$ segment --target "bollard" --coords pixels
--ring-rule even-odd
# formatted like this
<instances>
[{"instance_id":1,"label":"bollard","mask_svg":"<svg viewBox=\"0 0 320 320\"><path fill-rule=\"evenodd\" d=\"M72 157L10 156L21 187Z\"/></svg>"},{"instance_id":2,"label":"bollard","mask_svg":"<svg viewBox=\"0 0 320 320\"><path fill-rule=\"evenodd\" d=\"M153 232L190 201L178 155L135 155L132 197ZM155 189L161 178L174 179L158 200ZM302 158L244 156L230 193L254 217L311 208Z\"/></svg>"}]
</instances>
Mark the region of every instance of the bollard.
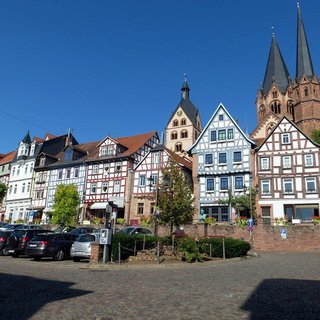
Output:
<instances>
[{"instance_id":1,"label":"bollard","mask_svg":"<svg viewBox=\"0 0 320 320\"><path fill-rule=\"evenodd\" d=\"M118 246L118 260L120 261L118 261L120 265L121 263L121 244L119 241Z\"/></svg>"},{"instance_id":2,"label":"bollard","mask_svg":"<svg viewBox=\"0 0 320 320\"><path fill-rule=\"evenodd\" d=\"M143 242L143 250L145 250L146 236L147 235L144 235Z\"/></svg>"},{"instance_id":3,"label":"bollard","mask_svg":"<svg viewBox=\"0 0 320 320\"><path fill-rule=\"evenodd\" d=\"M209 250L210 254L211 259L212 257L212 243L210 243L210 252Z\"/></svg>"},{"instance_id":4,"label":"bollard","mask_svg":"<svg viewBox=\"0 0 320 320\"><path fill-rule=\"evenodd\" d=\"M160 244L158 240L157 245L157 262L159 265L160 262L160 258L159 260L160 254Z\"/></svg>"},{"instance_id":5,"label":"bollard","mask_svg":"<svg viewBox=\"0 0 320 320\"><path fill-rule=\"evenodd\" d=\"M136 256L136 240L135 238L134 249L134 256Z\"/></svg>"},{"instance_id":6,"label":"bollard","mask_svg":"<svg viewBox=\"0 0 320 320\"><path fill-rule=\"evenodd\" d=\"M226 259L225 254L225 240L223 237L223 260L225 260Z\"/></svg>"}]
</instances>

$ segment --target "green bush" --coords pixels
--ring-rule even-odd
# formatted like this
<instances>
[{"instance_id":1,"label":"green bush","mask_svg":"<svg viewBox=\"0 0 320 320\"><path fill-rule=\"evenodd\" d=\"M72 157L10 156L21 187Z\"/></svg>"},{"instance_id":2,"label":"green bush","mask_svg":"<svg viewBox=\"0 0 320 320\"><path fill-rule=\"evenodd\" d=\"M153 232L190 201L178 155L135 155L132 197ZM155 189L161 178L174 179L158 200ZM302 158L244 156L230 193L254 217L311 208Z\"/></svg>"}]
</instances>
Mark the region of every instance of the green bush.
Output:
<instances>
[{"instance_id":1,"label":"green bush","mask_svg":"<svg viewBox=\"0 0 320 320\"><path fill-rule=\"evenodd\" d=\"M245 256L250 249L250 244L247 242L239 239L225 238L225 257L227 258L240 257ZM199 245L203 252L209 255L210 253L210 245L211 243L212 257L216 257L223 258L223 238L203 238L199 240Z\"/></svg>"},{"instance_id":2,"label":"green bush","mask_svg":"<svg viewBox=\"0 0 320 320\"><path fill-rule=\"evenodd\" d=\"M177 250L183 253L183 259L189 263L198 261L201 262L205 260L205 257L203 253L203 249L201 247L202 245L197 242L192 238L188 237L184 237L178 240Z\"/></svg>"},{"instance_id":3,"label":"green bush","mask_svg":"<svg viewBox=\"0 0 320 320\"><path fill-rule=\"evenodd\" d=\"M143 250L143 245L145 249L156 248L158 238L153 236L135 235L128 235L120 233L113 235L112 240L112 253L111 251L113 261L119 261L119 241L121 245L121 260L125 260L134 255L135 245L136 247L136 251Z\"/></svg>"}]
</instances>

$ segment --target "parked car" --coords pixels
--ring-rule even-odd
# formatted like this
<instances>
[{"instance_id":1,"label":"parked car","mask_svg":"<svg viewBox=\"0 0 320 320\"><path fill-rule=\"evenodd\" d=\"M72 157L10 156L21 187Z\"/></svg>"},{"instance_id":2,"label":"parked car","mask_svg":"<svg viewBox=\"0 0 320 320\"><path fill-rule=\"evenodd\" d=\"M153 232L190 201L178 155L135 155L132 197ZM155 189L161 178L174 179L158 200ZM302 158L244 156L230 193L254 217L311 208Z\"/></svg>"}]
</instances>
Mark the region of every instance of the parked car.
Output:
<instances>
[{"instance_id":1,"label":"parked car","mask_svg":"<svg viewBox=\"0 0 320 320\"><path fill-rule=\"evenodd\" d=\"M85 259L90 259L91 253L91 243L97 241L99 241L100 237L100 233L93 233L87 234L89 233L85 234L80 234L78 239L72 244L70 252L70 256L71 256L74 262L78 262L82 259L87 258Z\"/></svg>"},{"instance_id":2,"label":"parked car","mask_svg":"<svg viewBox=\"0 0 320 320\"><path fill-rule=\"evenodd\" d=\"M4 227L7 223L6 223L2 221L0 221L0 227Z\"/></svg>"},{"instance_id":3,"label":"parked car","mask_svg":"<svg viewBox=\"0 0 320 320\"><path fill-rule=\"evenodd\" d=\"M152 233L149 229L137 226L128 226L130 227L126 227L118 231L118 233L130 235L152 235Z\"/></svg>"},{"instance_id":4,"label":"parked car","mask_svg":"<svg viewBox=\"0 0 320 320\"><path fill-rule=\"evenodd\" d=\"M76 236L76 240L77 240L80 234L95 233L99 233L100 231L100 229L93 227L89 227L90 226L86 227L78 227L70 231L69 234Z\"/></svg>"},{"instance_id":5,"label":"parked car","mask_svg":"<svg viewBox=\"0 0 320 320\"><path fill-rule=\"evenodd\" d=\"M38 234L32 238L29 242L26 247L25 253L29 256L34 258L35 260L39 260L44 257L52 257L56 261L60 261L70 256L70 249L72 245L75 240L75 236L68 233L49 233L45 234Z\"/></svg>"},{"instance_id":6,"label":"parked car","mask_svg":"<svg viewBox=\"0 0 320 320\"><path fill-rule=\"evenodd\" d=\"M13 223L11 224L7 224L1 227L0 226L0 230L4 230L2 231L9 230L14 230L19 227L23 225L24 224L19 224Z\"/></svg>"},{"instance_id":7,"label":"parked car","mask_svg":"<svg viewBox=\"0 0 320 320\"><path fill-rule=\"evenodd\" d=\"M9 255L7 245L7 241L10 235L11 235L13 231L11 230L7 230L3 231L0 231L0 255Z\"/></svg>"},{"instance_id":8,"label":"parked car","mask_svg":"<svg viewBox=\"0 0 320 320\"><path fill-rule=\"evenodd\" d=\"M24 230L31 229L44 229L43 226L42 226L38 224L22 224L24 225L20 225L16 227L15 226L15 230L26 229Z\"/></svg>"},{"instance_id":9,"label":"parked car","mask_svg":"<svg viewBox=\"0 0 320 320\"><path fill-rule=\"evenodd\" d=\"M69 232L76 228L77 227L71 226L59 226L55 228L52 230L56 233L64 233Z\"/></svg>"},{"instance_id":10,"label":"parked car","mask_svg":"<svg viewBox=\"0 0 320 320\"><path fill-rule=\"evenodd\" d=\"M23 229L19 230L14 230L8 239L7 244L8 253L14 257L25 254L25 249L29 241L36 235L40 233L48 232L52 233L52 231L51 230L39 229Z\"/></svg>"}]
</instances>

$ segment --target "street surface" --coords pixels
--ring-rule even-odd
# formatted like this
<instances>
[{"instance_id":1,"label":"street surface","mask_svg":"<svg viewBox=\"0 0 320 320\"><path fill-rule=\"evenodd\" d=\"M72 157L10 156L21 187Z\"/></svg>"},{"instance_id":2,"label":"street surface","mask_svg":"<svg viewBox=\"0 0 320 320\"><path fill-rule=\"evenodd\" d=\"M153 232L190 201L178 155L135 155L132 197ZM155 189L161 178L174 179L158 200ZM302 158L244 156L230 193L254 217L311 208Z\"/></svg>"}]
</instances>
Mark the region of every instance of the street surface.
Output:
<instances>
[{"instance_id":1,"label":"street surface","mask_svg":"<svg viewBox=\"0 0 320 320\"><path fill-rule=\"evenodd\" d=\"M261 253L261 257L245 259L237 259L208 264L176 265L118 266L90 268L87 262L75 263L71 261L55 262L51 260L37 261L25 258L0 257L0 320L51 319L74 320L155 319L282 319L320 319L320 275L319 271L320 253Z\"/></svg>"}]
</instances>

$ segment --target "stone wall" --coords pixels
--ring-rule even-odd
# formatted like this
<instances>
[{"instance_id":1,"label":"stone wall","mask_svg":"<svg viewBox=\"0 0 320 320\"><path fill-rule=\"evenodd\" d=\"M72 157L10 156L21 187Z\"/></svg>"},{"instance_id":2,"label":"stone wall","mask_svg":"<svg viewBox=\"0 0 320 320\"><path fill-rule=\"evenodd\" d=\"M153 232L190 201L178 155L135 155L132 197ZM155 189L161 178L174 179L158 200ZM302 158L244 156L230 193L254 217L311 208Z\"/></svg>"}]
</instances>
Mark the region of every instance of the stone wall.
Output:
<instances>
[{"instance_id":1,"label":"stone wall","mask_svg":"<svg viewBox=\"0 0 320 320\"><path fill-rule=\"evenodd\" d=\"M277 226L259 224L254 226L253 237L253 245L255 251L320 251L320 225L299 225ZM230 238L243 239L250 242L250 234L247 227L243 228L236 225L213 225L195 224L193 225L184 225L184 230L187 235L193 237L201 237L205 236L212 237L226 237ZM170 227L159 226L159 236L170 235ZM281 231L285 229L286 236L285 238L281 236Z\"/></svg>"}]
</instances>

